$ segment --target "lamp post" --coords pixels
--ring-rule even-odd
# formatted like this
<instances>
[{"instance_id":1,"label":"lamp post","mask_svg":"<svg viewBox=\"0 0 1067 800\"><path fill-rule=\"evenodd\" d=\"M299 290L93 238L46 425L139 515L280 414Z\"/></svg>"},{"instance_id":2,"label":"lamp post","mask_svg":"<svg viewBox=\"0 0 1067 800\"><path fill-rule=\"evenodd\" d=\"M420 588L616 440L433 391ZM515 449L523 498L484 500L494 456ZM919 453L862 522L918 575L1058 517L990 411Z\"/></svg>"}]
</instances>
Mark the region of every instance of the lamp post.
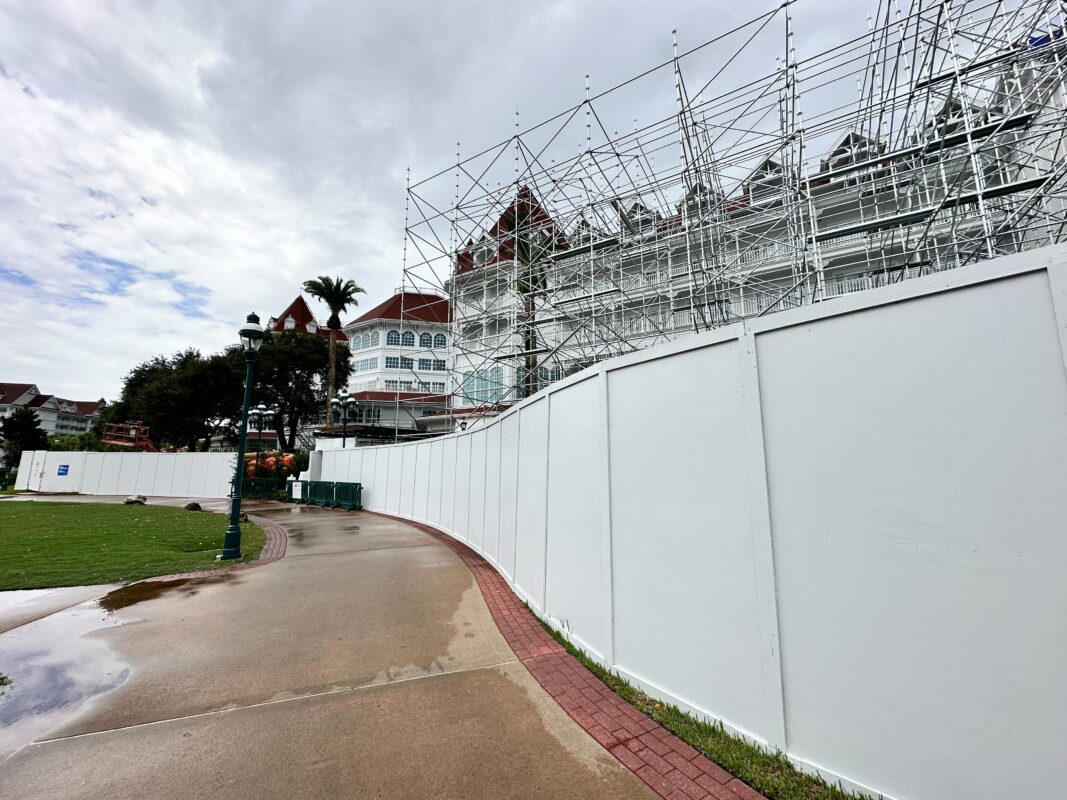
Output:
<instances>
[{"instance_id":1,"label":"lamp post","mask_svg":"<svg viewBox=\"0 0 1067 800\"><path fill-rule=\"evenodd\" d=\"M259 471L259 461L261 445L261 436L264 429L270 428L273 424L275 413L274 408L268 408L262 403L249 410L249 426L257 431L255 466L255 471L257 478Z\"/></svg>"},{"instance_id":2,"label":"lamp post","mask_svg":"<svg viewBox=\"0 0 1067 800\"><path fill-rule=\"evenodd\" d=\"M342 425L342 449L345 447L347 438L347 424L351 421L355 421L358 407L358 402L354 396L350 394L343 401L336 397L331 400L331 408L335 421L340 421Z\"/></svg>"},{"instance_id":3,"label":"lamp post","mask_svg":"<svg viewBox=\"0 0 1067 800\"><path fill-rule=\"evenodd\" d=\"M264 330L257 315L253 312L247 316L246 322L239 332L240 340L244 349L246 364L246 375L241 420L239 428L238 449L231 499L230 519L225 534L223 550L219 558L226 560L240 557L240 513L248 421L254 372L254 363L264 337Z\"/></svg>"}]
</instances>

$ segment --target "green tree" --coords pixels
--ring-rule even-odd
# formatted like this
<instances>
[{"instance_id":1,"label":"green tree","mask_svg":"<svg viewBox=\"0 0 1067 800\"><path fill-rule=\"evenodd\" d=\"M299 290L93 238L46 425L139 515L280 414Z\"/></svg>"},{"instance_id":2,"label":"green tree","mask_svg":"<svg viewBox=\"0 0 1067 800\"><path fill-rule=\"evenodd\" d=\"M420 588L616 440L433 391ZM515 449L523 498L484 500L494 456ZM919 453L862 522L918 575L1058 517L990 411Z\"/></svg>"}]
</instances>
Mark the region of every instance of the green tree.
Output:
<instances>
[{"instance_id":1,"label":"green tree","mask_svg":"<svg viewBox=\"0 0 1067 800\"><path fill-rule=\"evenodd\" d=\"M191 451L208 449L214 436L232 434L235 419L239 416L243 387L243 369L224 354L213 355L205 358L194 348L169 356L158 356L135 367L125 378L121 397L105 411L107 422L141 421L149 427L151 440L158 446L169 444L186 447Z\"/></svg>"},{"instance_id":2,"label":"green tree","mask_svg":"<svg viewBox=\"0 0 1067 800\"><path fill-rule=\"evenodd\" d=\"M48 436L41 427L39 418L34 410L21 406L16 408L11 415L0 421L0 437L4 452L4 462L9 467L17 467L23 451L48 450Z\"/></svg>"},{"instance_id":3,"label":"green tree","mask_svg":"<svg viewBox=\"0 0 1067 800\"><path fill-rule=\"evenodd\" d=\"M320 408L330 371L330 346L323 338L296 331L285 331L269 335L262 346L256 364L254 394L255 401L276 407L275 427L279 443L283 450L291 452L296 448L297 431L304 422L315 419ZM338 357L333 371L339 386L346 386L351 373L350 349L344 343L335 345L334 352ZM243 369L244 359L243 352L238 345L227 350L227 355L238 368Z\"/></svg>"},{"instance_id":4,"label":"green tree","mask_svg":"<svg viewBox=\"0 0 1067 800\"><path fill-rule=\"evenodd\" d=\"M55 435L49 436L49 449L55 451L93 451L98 452L113 447L102 443L99 436L93 431L87 431L82 433L70 435Z\"/></svg>"},{"instance_id":5,"label":"green tree","mask_svg":"<svg viewBox=\"0 0 1067 800\"><path fill-rule=\"evenodd\" d=\"M349 306L358 306L356 295L365 291L352 280L344 281L339 277L320 276L304 283L303 290L327 305L331 313L327 323L329 331L329 368L326 385L325 407L327 423L330 419L330 407L337 383L335 349L336 333L341 329L340 316Z\"/></svg>"}]
</instances>

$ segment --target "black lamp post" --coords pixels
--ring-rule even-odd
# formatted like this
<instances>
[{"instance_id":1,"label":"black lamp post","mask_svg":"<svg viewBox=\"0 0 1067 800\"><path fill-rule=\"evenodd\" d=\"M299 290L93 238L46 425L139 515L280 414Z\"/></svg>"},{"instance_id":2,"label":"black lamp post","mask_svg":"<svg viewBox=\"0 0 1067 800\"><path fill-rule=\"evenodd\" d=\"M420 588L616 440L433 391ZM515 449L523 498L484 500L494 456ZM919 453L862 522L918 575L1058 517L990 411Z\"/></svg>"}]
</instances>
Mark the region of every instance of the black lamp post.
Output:
<instances>
[{"instance_id":1,"label":"black lamp post","mask_svg":"<svg viewBox=\"0 0 1067 800\"><path fill-rule=\"evenodd\" d=\"M335 421L341 422L342 426L342 448L345 448L347 437L347 424L351 421L355 421L357 416L358 402L353 395L348 395L343 401L336 397L332 399L331 404L332 413Z\"/></svg>"},{"instance_id":2,"label":"black lamp post","mask_svg":"<svg viewBox=\"0 0 1067 800\"><path fill-rule=\"evenodd\" d=\"M273 408L268 408L262 403L249 410L249 426L257 432L255 464L255 471L257 478L259 474L259 461L261 445L261 438L263 430L271 428L273 424L275 412Z\"/></svg>"},{"instance_id":3,"label":"black lamp post","mask_svg":"<svg viewBox=\"0 0 1067 800\"><path fill-rule=\"evenodd\" d=\"M249 411L254 372L254 363L264 337L264 331L255 312L249 314L244 325L238 333L243 346L246 362L246 377L241 419L239 428L238 449L231 499L230 520L225 534L223 551L219 558L225 560L240 557L240 512Z\"/></svg>"}]
</instances>

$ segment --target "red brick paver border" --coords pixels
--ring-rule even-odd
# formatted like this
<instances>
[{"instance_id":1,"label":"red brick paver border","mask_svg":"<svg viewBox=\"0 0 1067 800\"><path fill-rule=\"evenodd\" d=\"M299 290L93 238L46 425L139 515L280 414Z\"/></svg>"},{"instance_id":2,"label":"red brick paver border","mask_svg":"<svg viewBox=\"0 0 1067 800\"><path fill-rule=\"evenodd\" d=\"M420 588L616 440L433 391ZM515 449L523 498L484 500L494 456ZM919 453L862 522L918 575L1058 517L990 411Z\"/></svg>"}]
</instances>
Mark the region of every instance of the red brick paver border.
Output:
<instances>
[{"instance_id":1,"label":"red brick paver border","mask_svg":"<svg viewBox=\"0 0 1067 800\"><path fill-rule=\"evenodd\" d=\"M767 800L763 796L624 701L564 649L543 627L489 562L461 542L428 525L377 512L367 512L401 521L438 539L455 552L471 570L502 635L519 659L537 681L578 724L660 796L669 800Z\"/></svg>"}]
</instances>

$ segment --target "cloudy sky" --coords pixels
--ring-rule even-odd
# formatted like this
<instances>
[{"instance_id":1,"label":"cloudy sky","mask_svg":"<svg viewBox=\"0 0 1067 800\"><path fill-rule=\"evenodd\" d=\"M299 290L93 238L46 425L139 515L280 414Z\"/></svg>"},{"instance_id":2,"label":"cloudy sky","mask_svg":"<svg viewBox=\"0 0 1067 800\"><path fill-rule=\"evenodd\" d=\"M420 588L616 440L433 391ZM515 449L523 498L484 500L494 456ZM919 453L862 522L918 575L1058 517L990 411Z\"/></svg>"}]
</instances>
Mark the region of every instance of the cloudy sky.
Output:
<instances>
[{"instance_id":1,"label":"cloudy sky","mask_svg":"<svg viewBox=\"0 0 1067 800\"><path fill-rule=\"evenodd\" d=\"M140 360L192 346L211 353L230 343L245 314L254 309L265 319L286 307L305 279L322 273L353 278L367 290L360 306L374 306L400 285L405 168L418 177L448 166L458 140L471 151L509 136L516 106L529 122L581 101L586 72L601 89L670 57L673 26L684 49L778 3L748 5L718 0L652 3L555 1L535 3L281 0L140 2L0 0L0 381L36 382L42 390L75 399L117 396L123 375ZM800 0L797 12L810 40L832 38L834 26L856 34L865 27L866 4Z\"/></svg>"}]
</instances>

